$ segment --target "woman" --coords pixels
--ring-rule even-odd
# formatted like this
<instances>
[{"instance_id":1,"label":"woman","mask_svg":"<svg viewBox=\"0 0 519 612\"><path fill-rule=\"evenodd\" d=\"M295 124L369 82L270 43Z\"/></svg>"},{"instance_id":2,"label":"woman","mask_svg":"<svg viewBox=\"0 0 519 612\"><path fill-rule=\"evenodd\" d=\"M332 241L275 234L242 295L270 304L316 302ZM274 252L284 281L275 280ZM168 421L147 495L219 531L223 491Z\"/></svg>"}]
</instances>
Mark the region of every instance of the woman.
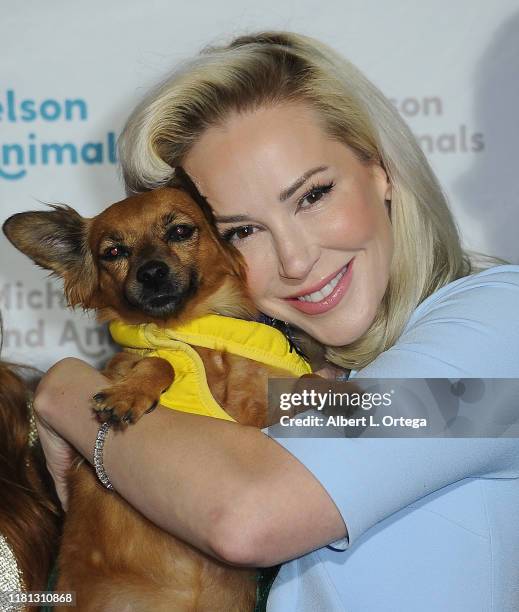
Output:
<instances>
[{"instance_id":1,"label":"woman","mask_svg":"<svg viewBox=\"0 0 519 612\"><path fill-rule=\"evenodd\" d=\"M182 166L214 211L221 235L240 250L248 266L248 285L260 311L306 331L326 346L329 362L351 370L355 378L514 377L519 376L519 266L503 265L478 271L460 245L457 229L437 182L415 140L390 103L356 69L320 42L295 34L276 32L240 37L224 48L210 48L178 71L140 105L129 120L121 141L121 156L128 192L140 192L169 182L176 166ZM273 439L254 429L159 408L123 435L107 439L104 466L116 490L158 525L226 562L255 566L284 564L269 596L268 611L509 610L517 608L519 569L519 449L516 439ZM52 367L40 386L36 404L50 468L66 505L63 456L70 443L90 460L97 427L89 412L89 398L107 382L81 361L69 358ZM212 460L197 463L200 454Z\"/></svg>"}]
</instances>

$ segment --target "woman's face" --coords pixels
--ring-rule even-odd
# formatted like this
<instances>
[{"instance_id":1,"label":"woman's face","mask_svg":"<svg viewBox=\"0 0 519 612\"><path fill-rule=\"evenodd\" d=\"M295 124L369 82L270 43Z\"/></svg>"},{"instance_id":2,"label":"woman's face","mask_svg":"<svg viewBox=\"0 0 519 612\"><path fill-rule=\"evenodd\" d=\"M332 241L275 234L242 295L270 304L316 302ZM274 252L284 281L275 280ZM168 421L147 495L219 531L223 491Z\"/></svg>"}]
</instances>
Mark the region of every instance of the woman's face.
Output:
<instances>
[{"instance_id":1,"label":"woman's face","mask_svg":"<svg viewBox=\"0 0 519 612\"><path fill-rule=\"evenodd\" d=\"M335 346L349 344L364 334L372 323L387 286L393 249L392 229L386 203L391 197L391 189L384 171L379 165L361 163L348 147L328 137L321 127L314 112L305 105L292 103L281 106L264 108L245 114L234 114L221 126L208 128L186 156L183 166L213 209L220 233L242 253L248 268L248 286L258 308L266 314L299 327L324 344Z\"/></svg>"}]
</instances>

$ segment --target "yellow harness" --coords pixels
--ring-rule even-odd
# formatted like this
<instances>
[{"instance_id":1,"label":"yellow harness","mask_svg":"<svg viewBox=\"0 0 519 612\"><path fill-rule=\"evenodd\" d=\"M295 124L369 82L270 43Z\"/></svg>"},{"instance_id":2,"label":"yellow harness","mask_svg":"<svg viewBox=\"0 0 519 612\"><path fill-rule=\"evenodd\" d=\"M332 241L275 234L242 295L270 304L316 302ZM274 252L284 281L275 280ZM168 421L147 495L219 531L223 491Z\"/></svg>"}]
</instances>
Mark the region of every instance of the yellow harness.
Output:
<instances>
[{"instance_id":1,"label":"yellow harness","mask_svg":"<svg viewBox=\"0 0 519 612\"><path fill-rule=\"evenodd\" d=\"M191 321L187 324L163 329L154 324L130 325L117 320L110 323L110 332L114 340L128 351L147 356L155 356L165 359L173 366L175 373L174 382L165 393L161 395L160 403L170 408L186 412L234 421L222 408L213 397L208 386L203 362L198 354L190 345L231 353L286 371L297 377L312 371L308 362L294 352L290 352L289 342L279 330L261 323L210 314Z\"/></svg>"}]
</instances>

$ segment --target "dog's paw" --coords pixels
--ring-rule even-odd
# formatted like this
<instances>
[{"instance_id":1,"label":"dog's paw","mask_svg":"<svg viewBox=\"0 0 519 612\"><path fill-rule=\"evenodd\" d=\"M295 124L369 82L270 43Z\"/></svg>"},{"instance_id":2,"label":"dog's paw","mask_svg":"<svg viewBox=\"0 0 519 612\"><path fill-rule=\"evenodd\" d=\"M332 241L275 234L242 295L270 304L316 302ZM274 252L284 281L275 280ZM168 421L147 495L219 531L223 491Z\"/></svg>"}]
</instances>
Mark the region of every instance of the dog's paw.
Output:
<instances>
[{"instance_id":1,"label":"dog's paw","mask_svg":"<svg viewBox=\"0 0 519 612\"><path fill-rule=\"evenodd\" d=\"M150 412L158 405L159 397L151 397L141 392L140 394L121 385L114 385L95 394L92 399L94 411L101 422L111 422L122 426L135 423L145 414Z\"/></svg>"}]
</instances>

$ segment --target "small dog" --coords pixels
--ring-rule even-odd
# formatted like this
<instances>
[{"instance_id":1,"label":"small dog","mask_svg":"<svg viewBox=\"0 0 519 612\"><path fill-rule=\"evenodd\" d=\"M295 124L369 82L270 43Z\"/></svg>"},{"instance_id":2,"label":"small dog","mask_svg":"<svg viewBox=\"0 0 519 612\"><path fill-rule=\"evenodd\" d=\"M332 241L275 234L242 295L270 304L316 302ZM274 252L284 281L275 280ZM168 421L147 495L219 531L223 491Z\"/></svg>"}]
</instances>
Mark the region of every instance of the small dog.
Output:
<instances>
[{"instance_id":1,"label":"small dog","mask_svg":"<svg viewBox=\"0 0 519 612\"><path fill-rule=\"evenodd\" d=\"M9 240L37 264L62 278L69 305L95 310L100 321L118 320L131 324L155 323L162 328L187 322L210 313L250 320L258 314L247 292L245 267L238 251L220 240L209 215L184 188L166 187L118 201L93 219L85 219L67 205L51 205L52 210L15 214L2 227ZM256 594L256 570L227 566L157 528L115 493L108 491L99 483L91 466L78 458L69 475L70 499L58 561L59 578L56 591L77 591L77 609L82 612L131 610L136 612L207 611L243 612L254 609ZM137 421L156 406L163 391L174 381L174 370L166 360L123 352L115 355L104 372L114 385L96 395L92 406L101 420L111 420L122 428ZM266 387L268 377L292 376L286 370L273 368L231 353L195 347L203 362L209 387L219 405L239 423L264 427L268 426Z\"/></svg>"}]
</instances>

